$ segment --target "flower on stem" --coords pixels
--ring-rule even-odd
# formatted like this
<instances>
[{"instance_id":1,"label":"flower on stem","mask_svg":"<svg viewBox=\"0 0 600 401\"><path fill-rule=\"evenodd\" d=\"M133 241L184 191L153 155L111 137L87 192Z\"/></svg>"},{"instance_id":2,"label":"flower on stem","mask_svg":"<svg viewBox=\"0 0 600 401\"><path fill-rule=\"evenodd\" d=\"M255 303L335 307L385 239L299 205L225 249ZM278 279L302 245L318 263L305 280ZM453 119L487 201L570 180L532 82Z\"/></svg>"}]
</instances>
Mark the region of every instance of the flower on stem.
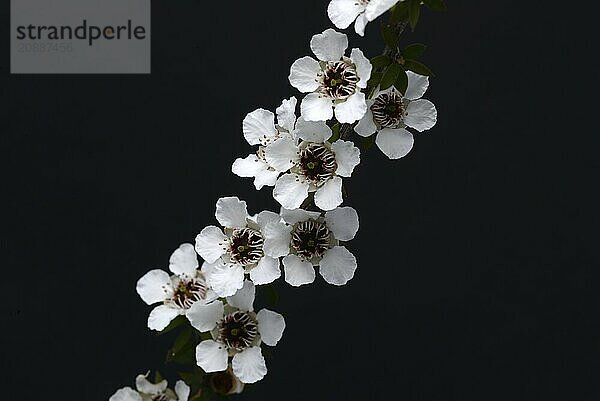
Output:
<instances>
[{"instance_id":1,"label":"flower on stem","mask_svg":"<svg viewBox=\"0 0 600 401\"><path fill-rule=\"evenodd\" d=\"M354 169L360 162L360 150L353 145L351 141L338 140L330 144L327 140L332 136L332 132L325 122L309 122L300 118L297 123L295 133L299 141L293 142L281 143L282 146L273 147L267 154L271 160L287 172L277 179L273 192L274 197L285 209L294 209L299 208L310 193L314 192L314 202L316 206L324 210L331 210L342 204L342 177L350 177Z\"/></svg>"},{"instance_id":2,"label":"flower on stem","mask_svg":"<svg viewBox=\"0 0 600 401\"><path fill-rule=\"evenodd\" d=\"M313 35L310 46L318 61L308 55L295 61L291 66L289 78L290 84L303 93L308 93L301 102L301 116L308 121L325 121L333 118L335 110L335 118L341 123L352 123L362 118L367 109L364 93L360 90L367 87L367 82L370 78L372 66L361 50L356 48L352 49L350 57L344 55L348 45L347 35L328 28L324 33Z\"/></svg>"},{"instance_id":3,"label":"flower on stem","mask_svg":"<svg viewBox=\"0 0 600 401\"><path fill-rule=\"evenodd\" d=\"M328 284L343 285L353 278L357 265L357 261L353 254L344 247L340 245L340 241L348 241L354 238L359 228L359 221L357 211L350 207L342 207L325 213L308 211L300 209L292 210L281 209L281 214L284 220L292 226L288 244L288 254L283 259L285 281L295 287L314 282L315 272L314 266L319 266L319 272Z\"/></svg>"},{"instance_id":4,"label":"flower on stem","mask_svg":"<svg viewBox=\"0 0 600 401\"><path fill-rule=\"evenodd\" d=\"M184 382L180 380L176 382L174 390L167 388L168 384L166 380L153 384L147 380L147 375L140 374L136 378L136 388L135 390L130 387L125 387L118 390L109 398L109 401L188 401L190 391L190 387Z\"/></svg>"},{"instance_id":5,"label":"flower on stem","mask_svg":"<svg viewBox=\"0 0 600 401\"><path fill-rule=\"evenodd\" d=\"M269 149L281 141L291 141L296 121L295 111L297 102L297 98L293 97L283 101L280 107L276 109L277 117L277 124L275 124L275 115L270 111L263 109L258 109L246 115L242 125L244 138L251 145L258 145L258 151L243 158L236 159L232 166L232 172L241 177L254 177L255 188L259 190L264 186L273 186L280 173L276 167L271 164L266 156Z\"/></svg>"},{"instance_id":6,"label":"flower on stem","mask_svg":"<svg viewBox=\"0 0 600 401\"><path fill-rule=\"evenodd\" d=\"M355 30L358 35L363 36L367 23L372 21L393 7L397 3L403 0L332 0L329 4L327 12L330 19L335 26L340 29L345 29L349 27L352 22L355 22Z\"/></svg>"},{"instance_id":7,"label":"flower on stem","mask_svg":"<svg viewBox=\"0 0 600 401\"><path fill-rule=\"evenodd\" d=\"M190 244L182 244L171 256L169 262L169 270L174 274L170 276L167 272L159 269L151 270L138 280L136 289L143 301L149 305L161 302L163 304L154 308L151 312L148 319L148 327L153 330L162 331L176 317L183 314L194 304L198 302L204 303L214 300L216 296L207 283L203 274L198 269L198 261L194 246Z\"/></svg>"},{"instance_id":8,"label":"flower on stem","mask_svg":"<svg viewBox=\"0 0 600 401\"><path fill-rule=\"evenodd\" d=\"M196 349L196 362L206 373L224 371L228 369L230 357L232 370L236 377L243 383L253 383L262 379L267 374L267 369L261 349L261 343L274 347L282 337L286 322L281 314L265 309L255 313L253 307L255 296L255 285L247 279L242 287L233 297L227 297L225 305L219 299L209 304L197 304L186 313L193 327L202 332L210 332L213 338L201 342Z\"/></svg>"},{"instance_id":9,"label":"flower on stem","mask_svg":"<svg viewBox=\"0 0 600 401\"><path fill-rule=\"evenodd\" d=\"M195 249L206 262L202 267L202 271L211 288L220 296L224 297L233 295L243 286L245 273L249 273L250 279L257 285L270 283L281 276L279 261L279 256L276 239L265 241L265 231L285 233L287 229L278 213L264 211L253 217L248 215L246 202L234 197L225 197L217 200L215 217L225 230L215 226L205 227L196 237Z\"/></svg>"},{"instance_id":10,"label":"flower on stem","mask_svg":"<svg viewBox=\"0 0 600 401\"><path fill-rule=\"evenodd\" d=\"M367 137L377 132L376 144L389 159L398 159L408 154L412 148L414 141L413 134L405 128L411 128L417 131L422 132L431 128L437 123L437 111L433 103L421 98L427 90L429 84L428 77L407 71L408 85L404 95L392 87L383 91L377 90L372 98L367 101L369 108L366 114L354 128L355 132L362 136Z\"/></svg>"}]
</instances>

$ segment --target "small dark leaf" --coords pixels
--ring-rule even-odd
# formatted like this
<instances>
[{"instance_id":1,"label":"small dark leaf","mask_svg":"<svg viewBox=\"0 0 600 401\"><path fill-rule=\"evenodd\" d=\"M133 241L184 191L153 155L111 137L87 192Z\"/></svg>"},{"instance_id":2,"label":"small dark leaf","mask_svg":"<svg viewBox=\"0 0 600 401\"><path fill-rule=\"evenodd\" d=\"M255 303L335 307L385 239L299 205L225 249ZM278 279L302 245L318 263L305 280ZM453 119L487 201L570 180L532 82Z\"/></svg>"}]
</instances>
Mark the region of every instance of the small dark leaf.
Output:
<instances>
[{"instance_id":1,"label":"small dark leaf","mask_svg":"<svg viewBox=\"0 0 600 401\"><path fill-rule=\"evenodd\" d=\"M361 145L362 150L365 151L371 148L375 141L376 137L376 135L371 135L371 136L364 138L363 139Z\"/></svg>"},{"instance_id":2,"label":"small dark leaf","mask_svg":"<svg viewBox=\"0 0 600 401\"><path fill-rule=\"evenodd\" d=\"M188 326L179 334L174 343L171 349L171 352L175 354L185 347L192 338L193 333L193 329L192 328Z\"/></svg>"},{"instance_id":3,"label":"small dark leaf","mask_svg":"<svg viewBox=\"0 0 600 401\"><path fill-rule=\"evenodd\" d=\"M383 73L377 73L372 73L370 78L367 84L369 88L374 88L378 86L381 81L382 77L383 77Z\"/></svg>"},{"instance_id":4,"label":"small dark leaf","mask_svg":"<svg viewBox=\"0 0 600 401\"><path fill-rule=\"evenodd\" d=\"M433 73L428 67L421 63L417 61L413 60L406 60L404 65L406 69L411 71L417 74L433 77L434 75Z\"/></svg>"},{"instance_id":5,"label":"small dark leaf","mask_svg":"<svg viewBox=\"0 0 600 401\"><path fill-rule=\"evenodd\" d=\"M389 48L392 49L396 49L398 46L398 39L393 30L389 25L383 24L381 26L381 31L384 41Z\"/></svg>"},{"instance_id":6,"label":"small dark leaf","mask_svg":"<svg viewBox=\"0 0 600 401\"><path fill-rule=\"evenodd\" d=\"M167 352L167 356L166 361L169 362L173 362L177 363L181 365L187 365L192 366L196 363L195 352L195 345L189 341L182 349L175 353L173 353L171 349Z\"/></svg>"},{"instance_id":7,"label":"small dark leaf","mask_svg":"<svg viewBox=\"0 0 600 401\"><path fill-rule=\"evenodd\" d=\"M433 11L446 11L447 9L446 5L444 1L445 0L423 0L423 3L429 8Z\"/></svg>"},{"instance_id":8,"label":"small dark leaf","mask_svg":"<svg viewBox=\"0 0 600 401\"><path fill-rule=\"evenodd\" d=\"M391 64L393 60L388 56L386 55L380 55L375 57L370 60L373 67L375 68L379 68L386 67Z\"/></svg>"},{"instance_id":9,"label":"small dark leaf","mask_svg":"<svg viewBox=\"0 0 600 401\"><path fill-rule=\"evenodd\" d=\"M404 1L402 2L397 3L392 12L390 19L390 23L395 24L407 20L409 15L407 2Z\"/></svg>"},{"instance_id":10,"label":"small dark leaf","mask_svg":"<svg viewBox=\"0 0 600 401\"><path fill-rule=\"evenodd\" d=\"M163 377L159 371L156 371L155 374L154 379L154 383L158 383L162 381L163 381L164 378Z\"/></svg>"},{"instance_id":11,"label":"small dark leaf","mask_svg":"<svg viewBox=\"0 0 600 401\"><path fill-rule=\"evenodd\" d=\"M403 70L399 73L397 78L395 82L394 81L394 86L398 91L404 95L406 91L408 84L408 78L406 72L402 69Z\"/></svg>"},{"instance_id":12,"label":"small dark leaf","mask_svg":"<svg viewBox=\"0 0 600 401\"><path fill-rule=\"evenodd\" d=\"M384 90L392 86L396 80L402 68L399 64L395 63L387 68L381 80L380 87L381 90Z\"/></svg>"},{"instance_id":13,"label":"small dark leaf","mask_svg":"<svg viewBox=\"0 0 600 401\"><path fill-rule=\"evenodd\" d=\"M404 48L402 52L402 56L406 59L417 59L421 57L425 50L427 46L423 44L419 43L415 43L409 45Z\"/></svg>"},{"instance_id":14,"label":"small dark leaf","mask_svg":"<svg viewBox=\"0 0 600 401\"><path fill-rule=\"evenodd\" d=\"M420 8L421 0L410 0L410 3L408 4L409 20L410 25L413 31L414 31L415 28L418 22L420 15Z\"/></svg>"},{"instance_id":15,"label":"small dark leaf","mask_svg":"<svg viewBox=\"0 0 600 401\"><path fill-rule=\"evenodd\" d=\"M340 125L338 122L331 127L332 131L332 135L328 140L328 142L332 143L338 140L340 136ZM267 290L266 293L267 299L269 296L269 290Z\"/></svg>"}]
</instances>

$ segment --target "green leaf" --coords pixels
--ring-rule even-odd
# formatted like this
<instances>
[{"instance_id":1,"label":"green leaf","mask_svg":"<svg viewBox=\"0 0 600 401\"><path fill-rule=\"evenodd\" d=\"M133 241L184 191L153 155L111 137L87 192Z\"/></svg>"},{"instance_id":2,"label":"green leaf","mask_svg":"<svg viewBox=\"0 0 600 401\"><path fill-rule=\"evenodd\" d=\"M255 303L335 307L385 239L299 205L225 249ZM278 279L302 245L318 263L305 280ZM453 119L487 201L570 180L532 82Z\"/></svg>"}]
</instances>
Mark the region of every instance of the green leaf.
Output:
<instances>
[{"instance_id":1,"label":"green leaf","mask_svg":"<svg viewBox=\"0 0 600 401\"><path fill-rule=\"evenodd\" d=\"M408 6L407 2L404 1L402 2L397 3L391 14L390 21L390 23L395 24L399 23L408 19L409 12L408 10Z\"/></svg>"},{"instance_id":2,"label":"green leaf","mask_svg":"<svg viewBox=\"0 0 600 401\"><path fill-rule=\"evenodd\" d=\"M369 86L367 87L373 88L377 87L380 83L383 76L383 73L375 72L377 73L372 73L370 78L367 84Z\"/></svg>"},{"instance_id":3,"label":"green leaf","mask_svg":"<svg viewBox=\"0 0 600 401\"><path fill-rule=\"evenodd\" d=\"M423 44L419 43L415 43L409 45L404 48L402 52L402 56L406 59L417 59L421 57L425 50L427 46Z\"/></svg>"},{"instance_id":4,"label":"green leaf","mask_svg":"<svg viewBox=\"0 0 600 401\"><path fill-rule=\"evenodd\" d=\"M158 335L162 335L167 333L175 329L180 326L187 321L186 317L182 315L181 315L179 316L178 316L174 319L171 322L166 328L159 332L158 331Z\"/></svg>"},{"instance_id":5,"label":"green leaf","mask_svg":"<svg viewBox=\"0 0 600 401\"><path fill-rule=\"evenodd\" d=\"M371 136L364 138L363 139L361 143L361 149L365 151L371 148L375 141L376 137L376 135L371 135Z\"/></svg>"},{"instance_id":6,"label":"green leaf","mask_svg":"<svg viewBox=\"0 0 600 401\"><path fill-rule=\"evenodd\" d=\"M370 60L373 67L375 68L379 68L386 67L391 64L393 60L389 56L385 55L380 55L375 57L374 57Z\"/></svg>"},{"instance_id":7,"label":"green leaf","mask_svg":"<svg viewBox=\"0 0 600 401\"><path fill-rule=\"evenodd\" d=\"M395 82L394 81L394 86L398 91L404 95L406 91L408 84L408 78L406 73L403 68L402 71L399 73L397 78Z\"/></svg>"},{"instance_id":8,"label":"green leaf","mask_svg":"<svg viewBox=\"0 0 600 401\"><path fill-rule=\"evenodd\" d=\"M380 90L384 90L392 86L396 80L402 68L399 64L395 63L387 68L381 80L380 85Z\"/></svg>"},{"instance_id":9,"label":"green leaf","mask_svg":"<svg viewBox=\"0 0 600 401\"><path fill-rule=\"evenodd\" d=\"M154 383L158 383L164 380L164 379L160 372L158 371L156 371L154 377Z\"/></svg>"},{"instance_id":10,"label":"green leaf","mask_svg":"<svg viewBox=\"0 0 600 401\"><path fill-rule=\"evenodd\" d=\"M447 9L446 5L444 1L445 0L423 0L423 2L427 7L433 11L446 11Z\"/></svg>"},{"instance_id":11,"label":"green leaf","mask_svg":"<svg viewBox=\"0 0 600 401\"><path fill-rule=\"evenodd\" d=\"M420 15L420 6L421 0L410 0L410 3L408 4L409 20L410 25L413 31L414 31L415 28L418 22Z\"/></svg>"},{"instance_id":12,"label":"green leaf","mask_svg":"<svg viewBox=\"0 0 600 401\"><path fill-rule=\"evenodd\" d=\"M174 362L178 364L184 365L188 365L192 366L196 363L195 352L195 346L193 342L189 342L183 347L178 352L174 352L170 349L167 353L166 362Z\"/></svg>"},{"instance_id":13,"label":"green leaf","mask_svg":"<svg viewBox=\"0 0 600 401\"><path fill-rule=\"evenodd\" d=\"M404 65L406 69L418 74L431 77L435 76L431 70L428 67L421 63L417 61L413 60L405 60L405 64Z\"/></svg>"},{"instance_id":14,"label":"green leaf","mask_svg":"<svg viewBox=\"0 0 600 401\"><path fill-rule=\"evenodd\" d=\"M381 31L384 41L389 48L392 49L396 49L398 46L398 39L393 30L389 25L383 24L381 26Z\"/></svg>"},{"instance_id":15,"label":"green leaf","mask_svg":"<svg viewBox=\"0 0 600 401\"><path fill-rule=\"evenodd\" d=\"M328 140L329 143L332 143L338 140L340 136L340 125L338 122L331 127L332 131L332 135ZM271 290L267 290L266 296L269 298L269 291Z\"/></svg>"},{"instance_id":16,"label":"green leaf","mask_svg":"<svg viewBox=\"0 0 600 401\"><path fill-rule=\"evenodd\" d=\"M193 332L192 328L190 327L186 327L178 336L175 341L171 349L171 352L175 354L177 353L185 347L192 338Z\"/></svg>"}]
</instances>

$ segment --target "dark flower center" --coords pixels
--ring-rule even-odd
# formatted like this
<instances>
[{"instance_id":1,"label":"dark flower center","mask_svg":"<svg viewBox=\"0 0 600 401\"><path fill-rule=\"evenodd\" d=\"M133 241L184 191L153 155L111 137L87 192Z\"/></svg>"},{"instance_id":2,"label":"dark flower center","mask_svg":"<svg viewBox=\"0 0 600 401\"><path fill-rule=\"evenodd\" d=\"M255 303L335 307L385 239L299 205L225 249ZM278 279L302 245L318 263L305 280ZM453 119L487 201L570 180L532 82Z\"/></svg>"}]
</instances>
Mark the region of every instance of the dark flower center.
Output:
<instances>
[{"instance_id":1,"label":"dark flower center","mask_svg":"<svg viewBox=\"0 0 600 401\"><path fill-rule=\"evenodd\" d=\"M311 219L306 221L297 223L294 228L292 234L291 246L296 252L298 256L305 260L310 260L316 257L322 257L329 248L330 246L330 232L325 223L315 221Z\"/></svg>"},{"instance_id":2,"label":"dark flower center","mask_svg":"<svg viewBox=\"0 0 600 401\"><path fill-rule=\"evenodd\" d=\"M334 153L324 145L312 143L307 146L307 147L300 151L300 161L299 165L303 175L316 185L321 183L332 177L337 169L337 164Z\"/></svg>"},{"instance_id":3,"label":"dark flower center","mask_svg":"<svg viewBox=\"0 0 600 401\"><path fill-rule=\"evenodd\" d=\"M398 94L394 92L380 94L375 100L371 108L375 122L382 128L398 128L403 126L405 110L402 97Z\"/></svg>"},{"instance_id":4,"label":"dark flower center","mask_svg":"<svg viewBox=\"0 0 600 401\"><path fill-rule=\"evenodd\" d=\"M204 299L208 289L204 281L196 279L190 280L181 280L175 288L172 300L175 304L181 308L186 309L190 308L194 302Z\"/></svg>"},{"instance_id":5,"label":"dark flower center","mask_svg":"<svg viewBox=\"0 0 600 401\"><path fill-rule=\"evenodd\" d=\"M219 341L225 344L229 349L242 350L250 346L258 335L258 323L249 313L241 311L235 311L222 319L218 326L218 337Z\"/></svg>"},{"instance_id":6,"label":"dark flower center","mask_svg":"<svg viewBox=\"0 0 600 401\"><path fill-rule=\"evenodd\" d=\"M259 231L248 228L241 229L236 229L233 233L231 239L231 256L234 261L244 266L250 265L258 262L264 256L263 247L264 239Z\"/></svg>"},{"instance_id":7,"label":"dark flower center","mask_svg":"<svg viewBox=\"0 0 600 401\"><path fill-rule=\"evenodd\" d=\"M331 61L333 62L328 62L322 76L322 93L334 99L345 99L354 94L356 91L359 80L355 67L351 64L344 61Z\"/></svg>"},{"instance_id":8,"label":"dark flower center","mask_svg":"<svg viewBox=\"0 0 600 401\"><path fill-rule=\"evenodd\" d=\"M169 401L169 400L165 394L160 394L155 396L150 400L153 401Z\"/></svg>"}]
</instances>

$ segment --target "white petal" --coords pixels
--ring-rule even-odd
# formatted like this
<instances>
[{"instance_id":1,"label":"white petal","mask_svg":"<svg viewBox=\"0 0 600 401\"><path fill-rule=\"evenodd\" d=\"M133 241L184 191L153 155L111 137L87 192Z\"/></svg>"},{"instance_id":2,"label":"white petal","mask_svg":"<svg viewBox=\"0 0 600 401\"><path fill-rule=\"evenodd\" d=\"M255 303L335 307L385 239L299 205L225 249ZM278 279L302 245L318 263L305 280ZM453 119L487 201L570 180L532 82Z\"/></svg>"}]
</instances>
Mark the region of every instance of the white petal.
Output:
<instances>
[{"instance_id":1,"label":"white petal","mask_svg":"<svg viewBox=\"0 0 600 401\"><path fill-rule=\"evenodd\" d=\"M236 197L225 197L219 199L216 204L216 211L215 216L219 223L224 227L233 228L245 227L247 223L246 218L247 220L248 215L246 202Z\"/></svg>"},{"instance_id":2,"label":"white petal","mask_svg":"<svg viewBox=\"0 0 600 401\"><path fill-rule=\"evenodd\" d=\"M182 310L171 307L164 305L159 305L152 310L149 316L147 324L151 330L161 331L167 327L172 320L176 317L181 314Z\"/></svg>"},{"instance_id":3,"label":"white petal","mask_svg":"<svg viewBox=\"0 0 600 401\"><path fill-rule=\"evenodd\" d=\"M328 98L315 93L310 93L302 99L301 108L301 114L304 119L308 121L325 121L331 119L333 116L333 102Z\"/></svg>"},{"instance_id":4,"label":"white petal","mask_svg":"<svg viewBox=\"0 0 600 401\"><path fill-rule=\"evenodd\" d=\"M297 255L288 255L283 260L285 276L285 281L289 284L296 287L303 285L312 283L315 278L315 270L311 262L302 261Z\"/></svg>"},{"instance_id":5,"label":"white petal","mask_svg":"<svg viewBox=\"0 0 600 401\"><path fill-rule=\"evenodd\" d=\"M328 15L332 23L339 29L346 29L355 20L357 16L365 10L365 6L356 0L332 0L328 6Z\"/></svg>"},{"instance_id":6,"label":"white petal","mask_svg":"<svg viewBox=\"0 0 600 401\"><path fill-rule=\"evenodd\" d=\"M138 392L134 390L129 387L125 387L116 391L109 399L109 401L143 401L142 397Z\"/></svg>"},{"instance_id":7,"label":"white petal","mask_svg":"<svg viewBox=\"0 0 600 401\"><path fill-rule=\"evenodd\" d=\"M241 177L255 177L259 173L267 169L268 167L263 161L258 158L256 154L251 154L244 158L237 158L232 165L232 172L237 175Z\"/></svg>"},{"instance_id":8,"label":"white petal","mask_svg":"<svg viewBox=\"0 0 600 401\"><path fill-rule=\"evenodd\" d=\"M325 211L334 209L341 204L343 200L342 195L342 180L339 176L335 176L323 184L316 192L314 196L314 202L316 206Z\"/></svg>"},{"instance_id":9,"label":"white petal","mask_svg":"<svg viewBox=\"0 0 600 401\"><path fill-rule=\"evenodd\" d=\"M343 57L344 53L348 46L348 40L347 35L336 31L332 29L326 29L323 33L314 35L311 40L310 45L311 49L320 61L335 61L339 60Z\"/></svg>"},{"instance_id":10,"label":"white petal","mask_svg":"<svg viewBox=\"0 0 600 401\"><path fill-rule=\"evenodd\" d=\"M238 290L242 288L244 281L244 270L242 266L238 265L226 265L220 260L211 265L207 268L206 281L216 294L217 294L221 297L233 296Z\"/></svg>"},{"instance_id":11,"label":"white petal","mask_svg":"<svg viewBox=\"0 0 600 401\"><path fill-rule=\"evenodd\" d=\"M395 129L385 128L377 134L376 141L377 145L388 158L393 159L398 159L405 156L409 153L413 146L414 141L413 136L410 132L404 129Z\"/></svg>"},{"instance_id":12,"label":"white petal","mask_svg":"<svg viewBox=\"0 0 600 401\"><path fill-rule=\"evenodd\" d=\"M257 285L262 285L271 283L277 279L281 276L281 272L279 264L279 259L273 258L268 256L264 256L255 267L251 269L249 275L251 280Z\"/></svg>"},{"instance_id":13,"label":"white petal","mask_svg":"<svg viewBox=\"0 0 600 401\"><path fill-rule=\"evenodd\" d=\"M198 265L197 254L193 245L187 243L181 245L178 249L174 251L169 260L169 267L170 271L179 276L185 276L189 278L193 278L196 276Z\"/></svg>"},{"instance_id":14,"label":"white petal","mask_svg":"<svg viewBox=\"0 0 600 401\"><path fill-rule=\"evenodd\" d=\"M357 48L353 48L351 54L351 59L355 65L357 70L357 74L360 80L356 85L360 88L367 88L367 83L371 76L372 69L372 65L368 58L365 57L363 52Z\"/></svg>"},{"instance_id":15,"label":"white petal","mask_svg":"<svg viewBox=\"0 0 600 401\"><path fill-rule=\"evenodd\" d=\"M255 189L260 190L264 186L274 186L278 177L280 172L273 170L265 170L258 173L254 181Z\"/></svg>"},{"instance_id":16,"label":"white petal","mask_svg":"<svg viewBox=\"0 0 600 401\"><path fill-rule=\"evenodd\" d=\"M145 303L149 305L159 302L161 302L172 296L173 292L171 279L168 273L160 269L156 269L150 271L138 280L136 287L137 292Z\"/></svg>"},{"instance_id":17,"label":"white petal","mask_svg":"<svg viewBox=\"0 0 600 401\"><path fill-rule=\"evenodd\" d=\"M339 285L343 285L353 278L357 265L356 259L353 254L348 251L345 247L340 246L336 246L325 253L320 263L320 273L328 284Z\"/></svg>"},{"instance_id":18,"label":"white petal","mask_svg":"<svg viewBox=\"0 0 600 401\"><path fill-rule=\"evenodd\" d=\"M207 373L227 370L228 364L228 353L225 346L213 340L203 340L196 348L196 357L197 365L201 367Z\"/></svg>"},{"instance_id":19,"label":"white petal","mask_svg":"<svg viewBox=\"0 0 600 401\"><path fill-rule=\"evenodd\" d=\"M266 375L267 370L264 358L262 355L260 347L256 346L247 349L235 355L232 360L232 368L235 375L239 378L241 382L249 384L254 383L262 379Z\"/></svg>"},{"instance_id":20,"label":"white petal","mask_svg":"<svg viewBox=\"0 0 600 401\"><path fill-rule=\"evenodd\" d=\"M374 119L372 111L369 107L373 104L373 100L370 99L366 101L367 105L367 110L364 116L354 128L354 131L359 135L364 137L368 137L377 131L377 128Z\"/></svg>"},{"instance_id":21,"label":"white petal","mask_svg":"<svg viewBox=\"0 0 600 401\"><path fill-rule=\"evenodd\" d=\"M256 222L259 226L261 230L261 231L270 223L275 222L279 222L282 220L280 215L277 213L269 211L263 211L256 215Z\"/></svg>"},{"instance_id":22,"label":"white petal","mask_svg":"<svg viewBox=\"0 0 600 401\"><path fill-rule=\"evenodd\" d=\"M261 143L261 141L268 137L272 137L278 134L275 125L274 114L270 111L263 109L258 109L246 115L243 121L243 133L244 137L250 145L257 145Z\"/></svg>"},{"instance_id":23,"label":"white petal","mask_svg":"<svg viewBox=\"0 0 600 401\"><path fill-rule=\"evenodd\" d=\"M418 99L409 103L406 110L406 115L404 119L406 125L420 132L430 129L437 123L437 111L433 103L424 99Z\"/></svg>"},{"instance_id":24,"label":"white petal","mask_svg":"<svg viewBox=\"0 0 600 401\"><path fill-rule=\"evenodd\" d=\"M231 306L239 309L245 311L253 311L253 302L254 304L256 290L253 282L249 280L245 280L242 288L237 291L233 296L227 297L227 303Z\"/></svg>"},{"instance_id":25,"label":"white petal","mask_svg":"<svg viewBox=\"0 0 600 401\"><path fill-rule=\"evenodd\" d=\"M356 92L356 93L352 95L343 102L335 105L335 115L337 120L341 123L352 123L361 119L365 114L367 110L367 107L364 93L360 92Z\"/></svg>"},{"instance_id":26,"label":"white petal","mask_svg":"<svg viewBox=\"0 0 600 401\"><path fill-rule=\"evenodd\" d=\"M275 346L282 337L285 327L285 319L281 314L265 309L261 309L256 316L258 323L258 329L262 341L269 346Z\"/></svg>"},{"instance_id":27,"label":"white petal","mask_svg":"<svg viewBox=\"0 0 600 401\"><path fill-rule=\"evenodd\" d=\"M205 260L210 263L214 262L227 252L228 239L222 231L221 229L215 226L207 226L196 236L195 243L195 249L200 256Z\"/></svg>"},{"instance_id":28,"label":"white petal","mask_svg":"<svg viewBox=\"0 0 600 401\"><path fill-rule=\"evenodd\" d=\"M308 211L301 209L287 210L289 209L282 208L280 214L285 221L289 224L292 225L302 221L305 221L311 219L316 219L321 216L321 212Z\"/></svg>"},{"instance_id":29,"label":"white petal","mask_svg":"<svg viewBox=\"0 0 600 401\"><path fill-rule=\"evenodd\" d=\"M328 140L333 134L332 130L327 125L324 121L307 121L302 118L299 118L296 125L296 129L295 133L297 137L303 140L316 143L322 143Z\"/></svg>"},{"instance_id":30,"label":"white petal","mask_svg":"<svg viewBox=\"0 0 600 401\"><path fill-rule=\"evenodd\" d=\"M343 177L350 177L354 169L360 162L360 150L350 141L346 141L339 139L331 145L331 150L335 153L335 157L337 164L336 174Z\"/></svg>"},{"instance_id":31,"label":"white petal","mask_svg":"<svg viewBox=\"0 0 600 401\"><path fill-rule=\"evenodd\" d=\"M263 229L264 242L263 249L266 255L275 258L286 256L289 252L289 248L291 240L291 233L292 227L280 221L275 221L266 225Z\"/></svg>"},{"instance_id":32,"label":"white petal","mask_svg":"<svg viewBox=\"0 0 600 401\"><path fill-rule=\"evenodd\" d=\"M328 212L325 214L325 218L327 226L333 233L336 239L343 241L348 241L354 238L359 228L359 220L358 215L355 209L351 207L341 207Z\"/></svg>"},{"instance_id":33,"label":"white petal","mask_svg":"<svg viewBox=\"0 0 600 401\"><path fill-rule=\"evenodd\" d=\"M296 112L297 100L294 96L289 99L283 100L281 106L276 109L277 119L278 125L286 130L291 133L293 131L296 121Z\"/></svg>"},{"instance_id":34,"label":"white petal","mask_svg":"<svg viewBox=\"0 0 600 401\"><path fill-rule=\"evenodd\" d=\"M305 56L295 61L290 68L289 80L290 84L301 92L306 93L315 91L319 86L318 79L318 75L321 70L319 63L311 57Z\"/></svg>"},{"instance_id":35,"label":"white petal","mask_svg":"<svg viewBox=\"0 0 600 401\"><path fill-rule=\"evenodd\" d=\"M365 29L368 22L368 20L365 14L366 13L361 13L356 20L355 25L355 31L358 35L363 36L364 36Z\"/></svg>"},{"instance_id":36,"label":"white petal","mask_svg":"<svg viewBox=\"0 0 600 401\"><path fill-rule=\"evenodd\" d=\"M365 14L368 20L372 21L387 11L400 0L373 0L367 5Z\"/></svg>"},{"instance_id":37,"label":"white petal","mask_svg":"<svg viewBox=\"0 0 600 401\"><path fill-rule=\"evenodd\" d=\"M196 302L187 310L186 315L192 326L201 332L208 332L214 329L219 321L223 318L224 312L224 306L222 302L218 300L207 304L203 302Z\"/></svg>"},{"instance_id":38,"label":"white petal","mask_svg":"<svg viewBox=\"0 0 600 401\"><path fill-rule=\"evenodd\" d=\"M291 174L285 174L278 179L273 190L273 196L285 209L294 209L299 208L308 195L309 185L307 182L301 182L297 175Z\"/></svg>"},{"instance_id":39,"label":"white petal","mask_svg":"<svg viewBox=\"0 0 600 401\"><path fill-rule=\"evenodd\" d=\"M162 380L161 382L154 384L147 380L147 375L140 374L136 378L136 389L141 393L149 395L157 395L163 393L167 388L168 384L166 380Z\"/></svg>"},{"instance_id":40,"label":"white petal","mask_svg":"<svg viewBox=\"0 0 600 401\"><path fill-rule=\"evenodd\" d=\"M287 136L278 139L265 147L265 158L269 166L280 172L284 172L292 168L299 158L298 152L298 148L292 138Z\"/></svg>"},{"instance_id":41,"label":"white petal","mask_svg":"<svg viewBox=\"0 0 600 401\"><path fill-rule=\"evenodd\" d=\"M178 399L177 401L188 401L190 392L190 388L184 381L180 380L178 380L175 385L174 389Z\"/></svg>"},{"instance_id":42,"label":"white petal","mask_svg":"<svg viewBox=\"0 0 600 401\"><path fill-rule=\"evenodd\" d=\"M422 97L426 91L429 84L428 77L413 73L412 71L406 71L408 79L408 84L407 89L405 93L405 98L411 100L415 100Z\"/></svg>"}]
</instances>

